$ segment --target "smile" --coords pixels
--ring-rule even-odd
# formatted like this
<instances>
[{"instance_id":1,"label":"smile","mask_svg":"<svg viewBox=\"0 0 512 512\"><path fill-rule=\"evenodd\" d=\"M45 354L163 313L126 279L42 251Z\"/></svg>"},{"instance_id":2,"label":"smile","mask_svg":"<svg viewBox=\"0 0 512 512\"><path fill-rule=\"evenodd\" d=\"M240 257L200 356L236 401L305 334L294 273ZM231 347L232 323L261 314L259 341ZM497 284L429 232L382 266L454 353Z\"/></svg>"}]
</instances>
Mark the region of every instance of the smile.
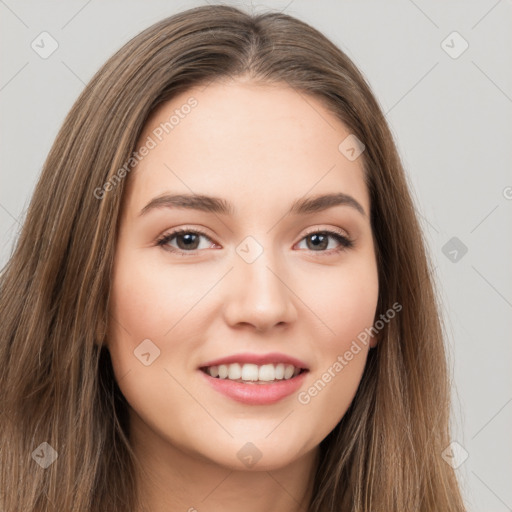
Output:
<instances>
[{"instance_id":1,"label":"smile","mask_svg":"<svg viewBox=\"0 0 512 512\"><path fill-rule=\"evenodd\" d=\"M250 364L233 363L231 364L224 364L205 367L201 368L202 371L214 378L231 380L236 382L265 384L265 383L291 379L306 370L290 364L266 364L262 365Z\"/></svg>"}]
</instances>

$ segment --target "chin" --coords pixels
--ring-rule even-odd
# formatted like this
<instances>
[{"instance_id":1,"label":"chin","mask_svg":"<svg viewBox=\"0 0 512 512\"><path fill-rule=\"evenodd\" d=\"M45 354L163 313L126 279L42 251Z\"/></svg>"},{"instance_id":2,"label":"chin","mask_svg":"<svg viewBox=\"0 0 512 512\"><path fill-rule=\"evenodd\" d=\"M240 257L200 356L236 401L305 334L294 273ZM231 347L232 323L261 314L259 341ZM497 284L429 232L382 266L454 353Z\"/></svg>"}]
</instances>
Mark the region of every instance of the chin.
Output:
<instances>
[{"instance_id":1,"label":"chin","mask_svg":"<svg viewBox=\"0 0 512 512\"><path fill-rule=\"evenodd\" d=\"M210 462L234 471L274 471L286 467L300 457L300 444L293 446L285 446L275 441L271 442L267 439L266 441L235 441L226 446L222 452L217 451L214 453L202 453L202 457L206 457Z\"/></svg>"}]
</instances>

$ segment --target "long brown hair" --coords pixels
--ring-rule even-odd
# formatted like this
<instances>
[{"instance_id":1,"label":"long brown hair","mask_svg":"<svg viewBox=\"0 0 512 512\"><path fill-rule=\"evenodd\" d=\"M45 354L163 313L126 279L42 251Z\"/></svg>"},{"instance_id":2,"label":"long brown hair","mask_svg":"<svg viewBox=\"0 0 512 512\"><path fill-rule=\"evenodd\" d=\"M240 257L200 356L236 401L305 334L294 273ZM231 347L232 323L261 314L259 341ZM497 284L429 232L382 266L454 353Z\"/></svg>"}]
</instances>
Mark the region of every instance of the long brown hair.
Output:
<instances>
[{"instance_id":1,"label":"long brown hair","mask_svg":"<svg viewBox=\"0 0 512 512\"><path fill-rule=\"evenodd\" d=\"M0 276L0 404L1 408L0 491L2 512L33 511L97 512L134 511L139 504L135 482L135 460L129 441L126 402L114 379L109 352L100 344L107 330L110 283L122 194L129 176L119 180L119 171L131 156L146 121L156 106L193 86L217 79L245 75L256 81L286 85L321 100L365 145L362 161L371 201L371 223L376 242L379 276L378 318L396 302L403 310L381 330L378 346L371 350L357 394L340 423L322 442L309 512L341 511L348 512L462 512L464 507L453 469L440 456L449 443L449 385L443 337L426 250L399 156L383 114L363 76L345 54L314 28L288 15L269 12L255 16L229 6L203 6L185 11L156 23L132 39L107 61L85 88L67 116L46 161L13 253ZM38 456L52 464L36 464Z\"/></svg>"}]
</instances>

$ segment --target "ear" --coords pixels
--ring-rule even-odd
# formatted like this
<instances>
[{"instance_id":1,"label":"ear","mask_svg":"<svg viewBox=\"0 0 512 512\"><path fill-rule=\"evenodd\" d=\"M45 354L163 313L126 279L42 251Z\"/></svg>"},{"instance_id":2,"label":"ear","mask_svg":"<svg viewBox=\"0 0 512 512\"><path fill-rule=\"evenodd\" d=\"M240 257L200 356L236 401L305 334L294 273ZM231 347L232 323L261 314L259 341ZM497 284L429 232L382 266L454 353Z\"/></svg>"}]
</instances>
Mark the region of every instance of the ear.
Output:
<instances>
[{"instance_id":1,"label":"ear","mask_svg":"<svg viewBox=\"0 0 512 512\"><path fill-rule=\"evenodd\" d=\"M371 349L375 348L379 342L380 340L380 335L374 335L376 336L372 336L369 344L370 348Z\"/></svg>"}]
</instances>

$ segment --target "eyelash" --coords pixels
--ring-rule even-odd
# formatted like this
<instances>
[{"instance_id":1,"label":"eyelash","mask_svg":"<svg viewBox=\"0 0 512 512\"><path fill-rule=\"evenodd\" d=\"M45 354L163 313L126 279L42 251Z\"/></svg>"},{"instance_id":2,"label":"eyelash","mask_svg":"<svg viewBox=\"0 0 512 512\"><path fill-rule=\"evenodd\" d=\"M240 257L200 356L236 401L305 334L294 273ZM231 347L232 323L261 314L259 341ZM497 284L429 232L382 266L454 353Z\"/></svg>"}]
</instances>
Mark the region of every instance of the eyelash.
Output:
<instances>
[{"instance_id":1,"label":"eyelash","mask_svg":"<svg viewBox=\"0 0 512 512\"><path fill-rule=\"evenodd\" d=\"M167 245L173 238L182 234L194 234L201 235L211 240L207 233L196 228L192 229L180 228L164 235L157 240L157 245L162 247L164 250L184 256L192 256L201 251L197 249L192 251L183 251ZM301 241L314 234L320 234L327 235L335 239L340 245L338 248L329 250L319 251L310 251L314 253L320 253L317 255L338 253L354 246L354 242L340 232L328 230L315 230L305 234Z\"/></svg>"}]
</instances>

